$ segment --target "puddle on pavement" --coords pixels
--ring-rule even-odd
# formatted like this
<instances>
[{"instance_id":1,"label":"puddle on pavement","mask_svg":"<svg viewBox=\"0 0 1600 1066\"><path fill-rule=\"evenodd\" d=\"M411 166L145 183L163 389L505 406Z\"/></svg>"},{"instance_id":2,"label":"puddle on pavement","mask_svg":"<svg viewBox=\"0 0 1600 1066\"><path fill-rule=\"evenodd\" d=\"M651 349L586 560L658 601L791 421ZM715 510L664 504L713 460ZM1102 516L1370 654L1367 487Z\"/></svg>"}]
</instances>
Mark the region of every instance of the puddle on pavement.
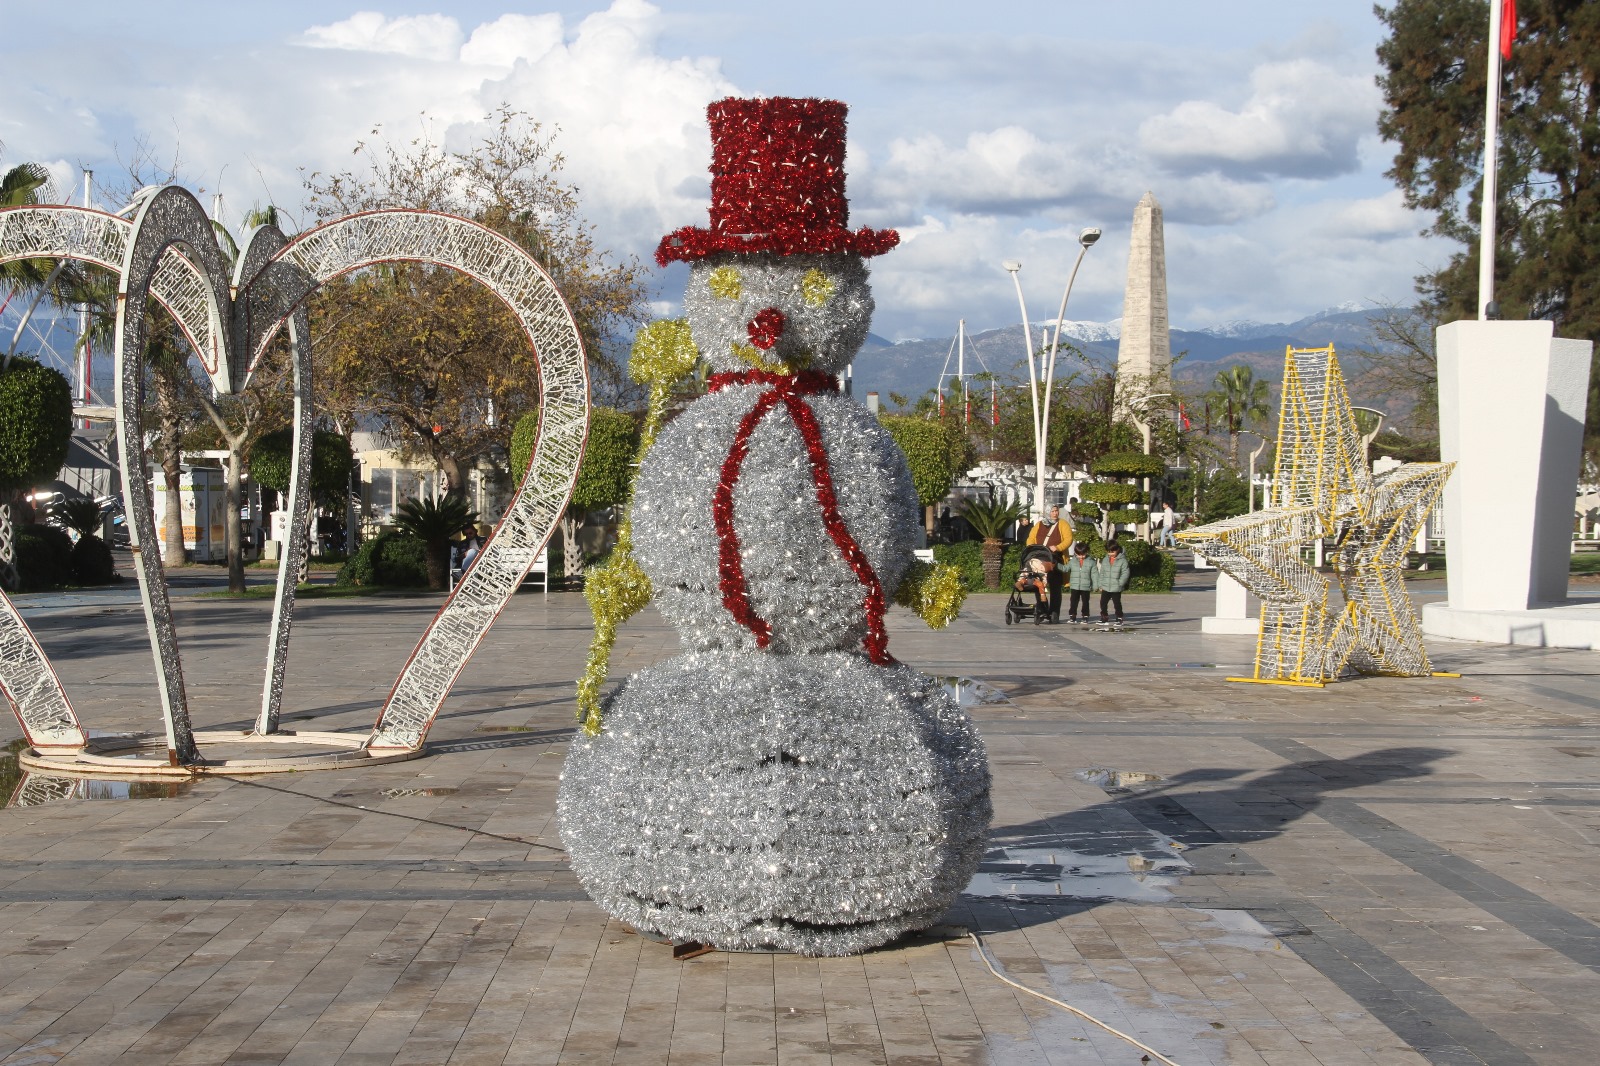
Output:
<instances>
[{"instance_id":1,"label":"puddle on pavement","mask_svg":"<svg viewBox=\"0 0 1600 1066\"><path fill-rule=\"evenodd\" d=\"M1144 790L1165 780L1161 775L1139 771L1118 770L1110 768L1094 767L1076 771L1074 776L1111 794L1128 793Z\"/></svg>"},{"instance_id":2,"label":"puddle on pavement","mask_svg":"<svg viewBox=\"0 0 1600 1066\"><path fill-rule=\"evenodd\" d=\"M378 795L388 798L440 797L457 795L461 789L454 787L424 787L420 788L398 787L378 791Z\"/></svg>"},{"instance_id":3,"label":"puddle on pavement","mask_svg":"<svg viewBox=\"0 0 1600 1066\"><path fill-rule=\"evenodd\" d=\"M194 783L188 780L177 781L160 779L122 780L66 777L23 770L13 780L0 770L0 794L6 797L5 807L19 808L77 801L99 801L173 799L188 794Z\"/></svg>"},{"instance_id":4,"label":"puddle on pavement","mask_svg":"<svg viewBox=\"0 0 1600 1066\"><path fill-rule=\"evenodd\" d=\"M981 679L969 677L946 676L937 678L944 690L954 698L958 706L964 709L983 706L1009 706L1011 701L1005 693Z\"/></svg>"},{"instance_id":5,"label":"puddle on pavement","mask_svg":"<svg viewBox=\"0 0 1600 1066\"><path fill-rule=\"evenodd\" d=\"M968 896L1022 898L1048 897L1106 901L1161 902L1171 898L1171 889L1193 870L1191 864L1181 856L1181 843L1149 829L1129 832L1091 833L1063 836L1054 841L1030 841L1020 846L990 848L965 891Z\"/></svg>"}]
</instances>

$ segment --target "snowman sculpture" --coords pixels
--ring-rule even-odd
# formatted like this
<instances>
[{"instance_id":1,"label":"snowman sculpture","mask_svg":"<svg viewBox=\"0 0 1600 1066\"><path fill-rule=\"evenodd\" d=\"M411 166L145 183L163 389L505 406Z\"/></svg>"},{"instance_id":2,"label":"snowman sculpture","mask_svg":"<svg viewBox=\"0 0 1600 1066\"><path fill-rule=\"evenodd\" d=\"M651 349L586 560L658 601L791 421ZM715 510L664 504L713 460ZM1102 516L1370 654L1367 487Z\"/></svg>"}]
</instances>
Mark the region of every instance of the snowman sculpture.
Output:
<instances>
[{"instance_id":1,"label":"snowman sculpture","mask_svg":"<svg viewBox=\"0 0 1600 1066\"><path fill-rule=\"evenodd\" d=\"M873 308L864 259L894 247L896 232L845 228L843 103L798 99L727 99L708 108L714 153L710 228L684 228L662 239L656 259L691 265L685 307L693 340L711 369L708 391L666 426L640 469L631 513L635 555L652 583L659 612L678 629L685 653L632 675L604 704L604 728L575 740L566 759L558 802L561 832L575 870L590 895L610 914L649 934L724 948L838 955L863 951L935 923L970 879L981 857L991 811L985 751L972 723L941 686L890 657L883 615L911 561L918 506L904 456L866 407L838 392L837 377L864 342Z\"/></svg>"}]
</instances>

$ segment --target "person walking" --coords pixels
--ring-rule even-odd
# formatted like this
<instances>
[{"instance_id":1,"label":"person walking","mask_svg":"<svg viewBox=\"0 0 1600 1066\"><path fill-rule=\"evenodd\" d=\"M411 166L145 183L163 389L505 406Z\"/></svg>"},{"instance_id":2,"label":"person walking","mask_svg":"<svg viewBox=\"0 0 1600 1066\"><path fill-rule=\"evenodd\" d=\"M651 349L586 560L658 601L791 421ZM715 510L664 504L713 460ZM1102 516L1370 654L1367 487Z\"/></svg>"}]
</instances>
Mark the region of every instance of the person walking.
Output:
<instances>
[{"instance_id":1,"label":"person walking","mask_svg":"<svg viewBox=\"0 0 1600 1066\"><path fill-rule=\"evenodd\" d=\"M1129 567L1120 543L1114 539L1107 543L1107 556L1096 566L1096 578L1100 592L1100 620L1102 624L1109 623L1108 605L1115 608L1115 622L1120 625L1124 620L1121 596L1131 580Z\"/></svg>"},{"instance_id":2,"label":"person walking","mask_svg":"<svg viewBox=\"0 0 1600 1066\"><path fill-rule=\"evenodd\" d=\"M1176 544L1174 534L1177 520L1177 516L1170 502L1164 502L1162 512L1156 519L1159 531L1158 547L1175 548Z\"/></svg>"},{"instance_id":3,"label":"person walking","mask_svg":"<svg viewBox=\"0 0 1600 1066\"><path fill-rule=\"evenodd\" d=\"M1031 527L1026 541L1027 545L1042 545L1050 550L1055 566L1048 572L1049 598L1048 617L1052 623L1059 623L1060 619L1064 571L1073 539L1071 523L1061 521L1059 506L1052 506L1048 513L1048 521L1037 521Z\"/></svg>"},{"instance_id":4,"label":"person walking","mask_svg":"<svg viewBox=\"0 0 1600 1066\"><path fill-rule=\"evenodd\" d=\"M1080 541L1074 545L1065 568L1065 581L1070 595L1068 624L1090 621L1090 596L1096 585L1096 564L1089 554L1088 543Z\"/></svg>"}]
</instances>

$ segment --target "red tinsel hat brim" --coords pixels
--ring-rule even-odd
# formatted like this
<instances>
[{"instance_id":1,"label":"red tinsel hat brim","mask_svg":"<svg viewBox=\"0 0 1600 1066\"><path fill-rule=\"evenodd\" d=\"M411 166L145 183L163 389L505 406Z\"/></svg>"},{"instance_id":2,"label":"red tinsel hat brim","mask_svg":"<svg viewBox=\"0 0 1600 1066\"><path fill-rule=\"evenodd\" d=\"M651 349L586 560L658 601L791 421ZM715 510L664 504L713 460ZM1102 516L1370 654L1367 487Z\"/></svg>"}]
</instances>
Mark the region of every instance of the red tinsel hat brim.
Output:
<instances>
[{"instance_id":1,"label":"red tinsel hat brim","mask_svg":"<svg viewBox=\"0 0 1600 1066\"><path fill-rule=\"evenodd\" d=\"M900 237L896 230L875 230L864 227L854 231L840 228L828 229L780 228L771 232L755 234L731 234L687 225L662 238L655 254L656 263L663 267L674 261L691 262L719 253L774 253L784 255L820 254L853 254L868 257L884 254L898 245Z\"/></svg>"}]
</instances>

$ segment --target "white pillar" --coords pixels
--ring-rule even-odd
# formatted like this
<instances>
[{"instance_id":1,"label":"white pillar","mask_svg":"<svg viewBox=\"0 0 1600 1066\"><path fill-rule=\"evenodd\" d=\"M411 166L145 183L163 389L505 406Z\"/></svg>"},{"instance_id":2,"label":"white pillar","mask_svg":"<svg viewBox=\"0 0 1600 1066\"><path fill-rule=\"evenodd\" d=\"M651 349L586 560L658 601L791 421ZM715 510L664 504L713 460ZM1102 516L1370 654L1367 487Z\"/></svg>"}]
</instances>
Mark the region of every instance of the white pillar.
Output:
<instances>
[{"instance_id":1,"label":"white pillar","mask_svg":"<svg viewBox=\"0 0 1600 1066\"><path fill-rule=\"evenodd\" d=\"M1444 492L1449 607L1454 610L1515 611L1563 603L1567 595L1571 529L1581 453L1592 343L1555 338L1550 321L1459 321L1439 327L1437 338L1442 459L1458 462Z\"/></svg>"}]
</instances>

